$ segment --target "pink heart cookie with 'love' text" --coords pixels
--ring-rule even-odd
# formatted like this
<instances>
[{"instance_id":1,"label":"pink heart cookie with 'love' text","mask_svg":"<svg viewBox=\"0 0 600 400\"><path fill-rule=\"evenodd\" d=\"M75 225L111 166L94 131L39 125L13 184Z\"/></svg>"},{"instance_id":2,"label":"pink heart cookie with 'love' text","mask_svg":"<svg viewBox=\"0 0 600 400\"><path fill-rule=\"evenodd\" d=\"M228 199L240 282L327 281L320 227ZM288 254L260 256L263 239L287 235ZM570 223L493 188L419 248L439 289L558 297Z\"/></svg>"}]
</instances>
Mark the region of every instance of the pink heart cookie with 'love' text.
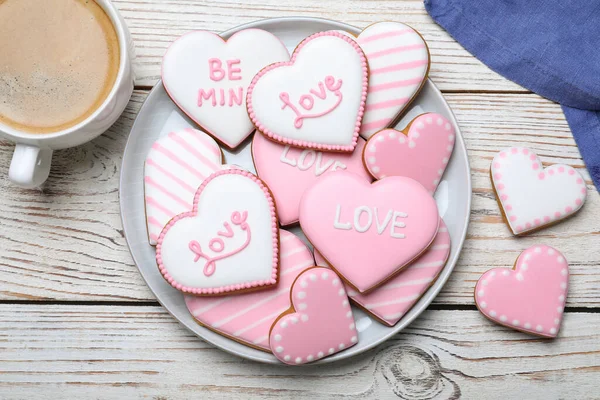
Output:
<instances>
[{"instance_id":1,"label":"pink heart cookie with 'love' text","mask_svg":"<svg viewBox=\"0 0 600 400\"><path fill-rule=\"evenodd\" d=\"M489 319L502 325L524 332L546 337L555 337L559 331L567 296L569 275L568 264L564 256L557 250L549 246L539 245L530 248L521 253L517 260L513 270L505 268L495 268L484 273L477 283L475 290L475 298L478 309Z\"/></svg>"},{"instance_id":2,"label":"pink heart cookie with 'love' text","mask_svg":"<svg viewBox=\"0 0 600 400\"><path fill-rule=\"evenodd\" d=\"M264 351L270 351L268 340L269 332L273 323L277 317L289 308L289 294L293 283L298 275L307 268L315 265L311 252L299 238L290 232L280 230L280 277L278 287L251 293L244 293L221 297L196 296L186 295L185 300L188 310L200 324L227 337Z\"/></svg>"},{"instance_id":3,"label":"pink heart cookie with 'love' text","mask_svg":"<svg viewBox=\"0 0 600 400\"><path fill-rule=\"evenodd\" d=\"M582 207L586 199L587 193L585 182L580 174L574 169L568 165L556 164L543 169L542 163L534 152L529 149L520 147L513 147L502 151L495 156L492 162L491 171L492 182L500 204L510 228L515 235L525 234L573 215Z\"/></svg>"},{"instance_id":4,"label":"pink heart cookie with 'love' text","mask_svg":"<svg viewBox=\"0 0 600 400\"><path fill-rule=\"evenodd\" d=\"M174 287L183 292L198 295L216 295L239 291L256 290L276 285L278 280L279 252L279 234L274 201L266 185L259 179L247 171L236 169L216 171L206 179L198 189L194 199L192 211L177 215L165 226L157 240L156 257L159 270L165 279Z\"/></svg>"},{"instance_id":5,"label":"pink heart cookie with 'love' text","mask_svg":"<svg viewBox=\"0 0 600 400\"><path fill-rule=\"evenodd\" d=\"M211 32L203 31L196 31L185 34L173 42L163 57L162 68L162 79L166 91L179 108L206 131L229 148L235 148L255 129L247 114L246 101L247 89L255 74L271 63L289 60L289 54L284 44L275 36L269 32L258 29L245 29L239 31L226 40Z\"/></svg>"},{"instance_id":6,"label":"pink heart cookie with 'love' text","mask_svg":"<svg viewBox=\"0 0 600 400\"><path fill-rule=\"evenodd\" d=\"M426 290L433 284L442 270L450 253L450 237L445 223L440 218L440 225L435 239L426 252L394 277L368 294L361 294L346 286L349 298L360 307L383 323L389 326L395 325L413 306L421 297ZM317 265L324 266L329 266L327 262L316 249L314 254Z\"/></svg>"},{"instance_id":7,"label":"pink heart cookie with 'love' text","mask_svg":"<svg viewBox=\"0 0 600 400\"><path fill-rule=\"evenodd\" d=\"M267 136L270 140L298 147L311 148L328 151L353 151L357 142L367 94L368 80L368 66L365 56L358 44L351 38L338 32L320 32L310 36L302 41L295 50L289 62L274 63L260 71L254 78L248 89L247 103L249 116L259 132Z\"/></svg>"},{"instance_id":8,"label":"pink heart cookie with 'love' text","mask_svg":"<svg viewBox=\"0 0 600 400\"><path fill-rule=\"evenodd\" d=\"M389 176L405 176L416 180L432 193L435 192L452 154L455 141L455 131L451 123L440 114L428 113L419 116L412 121L403 132L392 129L385 129L373 135L368 141L363 152L363 160L366 168L374 178L379 179Z\"/></svg>"},{"instance_id":9,"label":"pink heart cookie with 'love' text","mask_svg":"<svg viewBox=\"0 0 600 400\"><path fill-rule=\"evenodd\" d=\"M388 177L371 184L368 180L347 171L336 171L324 175L304 193L300 205L300 224L306 236L336 271L354 288L362 293L366 293L392 277L429 247L438 232L439 218L436 202L423 186L412 179L404 177Z\"/></svg>"},{"instance_id":10,"label":"pink heart cookie with 'love' text","mask_svg":"<svg viewBox=\"0 0 600 400\"><path fill-rule=\"evenodd\" d=\"M153 144L146 158L144 174L146 213L149 241L151 245L155 245L161 231L170 220L177 215L191 210L195 194L201 183L214 172L222 169L222 153L217 143L210 137L204 133L194 129L186 129L176 132L171 132L166 136L159 139Z\"/></svg>"},{"instance_id":11,"label":"pink heart cookie with 'love' text","mask_svg":"<svg viewBox=\"0 0 600 400\"><path fill-rule=\"evenodd\" d=\"M276 143L267 139L262 135L256 134L252 143L252 153L257 175L270 187L277 204L277 212L281 225L288 225L298 221L299 207L300 200L305 190L325 173L330 171L345 170L355 173L367 179L371 179L363 166L361 156L365 143L363 139L359 137L356 150L351 153L341 153L323 152L311 149L300 149Z\"/></svg>"},{"instance_id":12,"label":"pink heart cookie with 'love' text","mask_svg":"<svg viewBox=\"0 0 600 400\"><path fill-rule=\"evenodd\" d=\"M314 267L304 271L299 275L294 283L290 294L292 307L274 322L270 332L269 341L272 352L282 362L293 365L303 364L323 358L353 346L359 340L353 316L343 283L335 273L328 268Z\"/></svg>"}]
</instances>

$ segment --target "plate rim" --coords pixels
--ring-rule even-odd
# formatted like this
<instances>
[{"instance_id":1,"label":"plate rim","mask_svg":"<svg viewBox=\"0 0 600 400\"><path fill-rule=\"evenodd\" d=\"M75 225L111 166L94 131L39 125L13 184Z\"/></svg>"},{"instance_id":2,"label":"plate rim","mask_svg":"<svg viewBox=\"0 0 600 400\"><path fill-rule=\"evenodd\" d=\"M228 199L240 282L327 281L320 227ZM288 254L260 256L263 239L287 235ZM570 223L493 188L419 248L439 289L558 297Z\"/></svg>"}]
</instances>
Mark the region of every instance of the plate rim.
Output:
<instances>
[{"instance_id":1,"label":"plate rim","mask_svg":"<svg viewBox=\"0 0 600 400\"><path fill-rule=\"evenodd\" d=\"M373 349L385 342L408 326L421 315L439 294L452 273L463 250L464 244L469 227L472 201L472 180L470 164L466 145L455 115L441 92L428 76L426 83L421 89L422 92L427 84L443 101L443 108L452 118L452 123L457 134L455 145L461 146L465 156L465 174L467 178L466 188L468 192L464 225L465 227L461 237L457 239L458 249L454 257L450 256L435 282L426 290L409 311L416 310L413 315L399 321L396 326L389 327L389 332L359 350L352 351L352 348L315 362L303 365L308 366L323 365L353 357ZM162 79L158 79L138 111L124 147L119 180L119 196L120 216L124 235L130 254L135 265L147 286L158 302L169 314L194 335L225 352L246 359L272 365L285 365L277 360L272 354L259 350L254 350L272 356L272 360L239 353L234 350L203 336L189 327L172 312L163 302L161 298L152 288L132 249L128 235L128 230L125 222L124 205L124 167L127 161L126 155L133 142L130 135L140 123L138 118L144 108L161 89L165 91ZM270 26L288 22L293 23L319 23L331 25L333 29L343 29L355 34L359 34L362 30L352 25L342 22L316 17L290 17L266 18L242 24L220 33L219 35L226 39L240 30L253 28L264 29ZM215 332L219 338L232 340ZM287 227L280 227L287 231ZM426 300L420 304L426 296Z\"/></svg>"}]
</instances>

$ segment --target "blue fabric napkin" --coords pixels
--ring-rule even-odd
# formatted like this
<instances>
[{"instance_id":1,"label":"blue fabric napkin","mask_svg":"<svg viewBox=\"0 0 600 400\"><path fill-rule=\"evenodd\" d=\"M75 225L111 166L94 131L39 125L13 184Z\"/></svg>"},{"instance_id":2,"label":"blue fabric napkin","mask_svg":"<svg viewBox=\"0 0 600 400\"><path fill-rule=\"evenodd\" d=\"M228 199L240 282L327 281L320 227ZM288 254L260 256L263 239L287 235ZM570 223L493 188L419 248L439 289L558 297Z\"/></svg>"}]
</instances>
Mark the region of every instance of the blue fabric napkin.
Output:
<instances>
[{"instance_id":1,"label":"blue fabric napkin","mask_svg":"<svg viewBox=\"0 0 600 400\"><path fill-rule=\"evenodd\" d=\"M496 72L528 89L561 105L578 147L596 187L600 192L600 1L596 0L424 0L425 7L433 19L446 30L466 49Z\"/></svg>"}]
</instances>

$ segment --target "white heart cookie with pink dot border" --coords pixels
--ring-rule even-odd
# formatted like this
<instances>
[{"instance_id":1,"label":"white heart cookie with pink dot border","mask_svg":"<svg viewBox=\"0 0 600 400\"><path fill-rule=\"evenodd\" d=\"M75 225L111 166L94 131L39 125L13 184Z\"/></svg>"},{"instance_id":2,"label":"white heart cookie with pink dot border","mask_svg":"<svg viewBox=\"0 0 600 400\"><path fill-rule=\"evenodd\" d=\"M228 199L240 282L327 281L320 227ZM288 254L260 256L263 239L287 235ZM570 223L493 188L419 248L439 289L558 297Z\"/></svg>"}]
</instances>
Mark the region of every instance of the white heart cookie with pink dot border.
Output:
<instances>
[{"instance_id":1,"label":"white heart cookie with pink dot border","mask_svg":"<svg viewBox=\"0 0 600 400\"><path fill-rule=\"evenodd\" d=\"M434 193L450 160L455 142L455 130L451 123L441 115L433 113L428 113L419 116L412 120L405 130L385 129L373 135L368 141L363 151L363 161L366 168L374 178L379 179L389 176L407 176L421 183L430 193Z\"/></svg>"},{"instance_id":2,"label":"white heart cookie with pink dot border","mask_svg":"<svg viewBox=\"0 0 600 400\"><path fill-rule=\"evenodd\" d=\"M289 62L281 62L273 64L260 71L254 78L248 90L247 102L249 115L257 130L273 141L298 147L309 148L330 151L353 151L357 143L367 95L368 81L368 64L363 52L357 43L351 38L338 32L331 31L313 34L301 42L295 50Z\"/></svg>"},{"instance_id":3,"label":"white heart cookie with pink dot border","mask_svg":"<svg viewBox=\"0 0 600 400\"><path fill-rule=\"evenodd\" d=\"M206 131L229 148L235 148L255 129L247 113L246 102L247 88L255 74L268 65L277 62L289 60L289 52L283 43L274 35L266 31L258 29L245 29L236 33L226 40L213 33L205 31L196 31L185 34L171 44L163 58L162 67L162 79L166 91L179 108Z\"/></svg>"},{"instance_id":4,"label":"white heart cookie with pink dot border","mask_svg":"<svg viewBox=\"0 0 600 400\"><path fill-rule=\"evenodd\" d=\"M567 261L562 253L551 247L543 245L536 245L522 252L517 259L514 269L502 268L495 268L484 273L478 281L475 290L475 298L478 309L489 319L502 325L531 334L547 337L556 337L560 328L568 290L569 269Z\"/></svg>"},{"instance_id":5,"label":"white heart cookie with pink dot border","mask_svg":"<svg viewBox=\"0 0 600 400\"><path fill-rule=\"evenodd\" d=\"M541 162L535 153L531 149L520 147L512 147L499 152L494 158L491 165L491 178L500 203L512 232L516 235L523 234L557 222L574 214L582 207L586 199L587 193L585 182L580 174L573 168L567 165L558 164L552 165L544 169Z\"/></svg>"},{"instance_id":6,"label":"white heart cookie with pink dot border","mask_svg":"<svg viewBox=\"0 0 600 400\"><path fill-rule=\"evenodd\" d=\"M356 344L358 340L358 334L350 305L343 283L333 271L327 268L315 267L304 271L298 276L291 289L291 299L292 307L278 318L272 326L269 337L269 341L272 352L279 360L287 364L296 365L312 362L344 350Z\"/></svg>"}]
</instances>

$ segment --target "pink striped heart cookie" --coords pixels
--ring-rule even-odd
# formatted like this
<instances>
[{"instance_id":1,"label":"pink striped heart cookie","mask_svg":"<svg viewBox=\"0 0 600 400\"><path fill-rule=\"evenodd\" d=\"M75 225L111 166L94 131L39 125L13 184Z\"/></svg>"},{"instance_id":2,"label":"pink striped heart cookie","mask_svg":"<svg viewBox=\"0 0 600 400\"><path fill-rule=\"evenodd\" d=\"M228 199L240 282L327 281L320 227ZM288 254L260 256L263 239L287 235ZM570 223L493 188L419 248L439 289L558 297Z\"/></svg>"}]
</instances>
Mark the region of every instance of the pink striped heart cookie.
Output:
<instances>
[{"instance_id":1,"label":"pink striped heart cookie","mask_svg":"<svg viewBox=\"0 0 600 400\"><path fill-rule=\"evenodd\" d=\"M269 190L263 182L251 173L238 169L216 171L206 179L197 190L191 211L175 216L165 227L157 239L156 258L159 270L167 282L180 291L197 295L215 295L268 288L277 284L279 260L279 239L275 205Z\"/></svg>"},{"instance_id":2,"label":"pink striped heart cookie","mask_svg":"<svg viewBox=\"0 0 600 400\"><path fill-rule=\"evenodd\" d=\"M487 318L499 324L521 331L535 335L546 337L556 337L560 328L568 290L569 269L568 264L563 254L554 248L543 245L537 245L527 249L519 255L513 269L503 268L495 268L484 273L479 280L475 288L475 301L478 308Z\"/></svg>"},{"instance_id":3,"label":"pink striped heart cookie","mask_svg":"<svg viewBox=\"0 0 600 400\"><path fill-rule=\"evenodd\" d=\"M435 240L425 253L393 278L367 294L361 294L353 289L346 285L348 295L354 303L383 323L389 326L394 326L412 307L421 297L426 290L433 284L442 270L450 253L450 238L447 227L440 217L440 225ZM330 267L326 259L315 249L314 255L317 265Z\"/></svg>"},{"instance_id":4,"label":"pink striped heart cookie","mask_svg":"<svg viewBox=\"0 0 600 400\"><path fill-rule=\"evenodd\" d=\"M283 313L274 323L269 334L269 343L274 355L281 361L287 364L296 365L312 362L344 350L356 344L358 340L358 334L353 316L343 283L333 271L327 268L315 267L304 271L299 275L294 283L290 294L291 300L291 308Z\"/></svg>"},{"instance_id":5,"label":"pink striped heart cookie","mask_svg":"<svg viewBox=\"0 0 600 400\"><path fill-rule=\"evenodd\" d=\"M587 188L581 175L573 168L567 165L558 164L552 165L544 169L540 160L532 150L521 147L514 147L503 150L494 157L491 166L491 178L498 200L511 230L516 235L526 234L571 216L581 209L587 197Z\"/></svg>"},{"instance_id":6,"label":"pink striped heart cookie","mask_svg":"<svg viewBox=\"0 0 600 400\"><path fill-rule=\"evenodd\" d=\"M227 337L263 351L270 351L268 340L269 331L276 318L282 313L289 308L289 295L292 284L300 273L305 269L315 265L311 252L299 238L290 232L280 230L280 278L277 287L270 289L252 293L231 295L226 297L203 297L186 295L185 300L188 310L200 324Z\"/></svg>"},{"instance_id":7,"label":"pink striped heart cookie","mask_svg":"<svg viewBox=\"0 0 600 400\"><path fill-rule=\"evenodd\" d=\"M363 151L363 161L366 168L374 178L379 179L389 176L407 176L419 182L431 193L435 192L452 154L455 141L455 131L450 121L438 114L428 113L416 117L402 132L394 129L385 129L373 135L368 141Z\"/></svg>"},{"instance_id":8,"label":"pink striped heart cookie","mask_svg":"<svg viewBox=\"0 0 600 400\"><path fill-rule=\"evenodd\" d=\"M330 263L333 269L359 293L366 293L388 280L422 254L432 243L438 231L439 217L436 202L422 185L408 177L388 177L371 184L369 180L347 171L336 171L324 175L307 189L300 202L299 221L305 235Z\"/></svg>"},{"instance_id":9,"label":"pink striped heart cookie","mask_svg":"<svg viewBox=\"0 0 600 400\"><path fill-rule=\"evenodd\" d=\"M144 175L146 213L149 241L151 245L155 245L161 231L170 220L177 215L191 210L194 197L198 188L205 179L214 172L223 168L222 164L222 153L217 143L210 137L204 133L193 129L186 129L176 132L172 132L156 141L146 157Z\"/></svg>"},{"instance_id":10,"label":"pink striped heart cookie","mask_svg":"<svg viewBox=\"0 0 600 400\"><path fill-rule=\"evenodd\" d=\"M419 33L407 25L396 22L380 22L369 26L357 37L357 41L365 53L369 64L369 85L368 94L363 121L360 132L361 136L368 140L375 132L393 125L407 108L419 92L427 79L430 62L429 50L426 43Z\"/></svg>"}]
</instances>

